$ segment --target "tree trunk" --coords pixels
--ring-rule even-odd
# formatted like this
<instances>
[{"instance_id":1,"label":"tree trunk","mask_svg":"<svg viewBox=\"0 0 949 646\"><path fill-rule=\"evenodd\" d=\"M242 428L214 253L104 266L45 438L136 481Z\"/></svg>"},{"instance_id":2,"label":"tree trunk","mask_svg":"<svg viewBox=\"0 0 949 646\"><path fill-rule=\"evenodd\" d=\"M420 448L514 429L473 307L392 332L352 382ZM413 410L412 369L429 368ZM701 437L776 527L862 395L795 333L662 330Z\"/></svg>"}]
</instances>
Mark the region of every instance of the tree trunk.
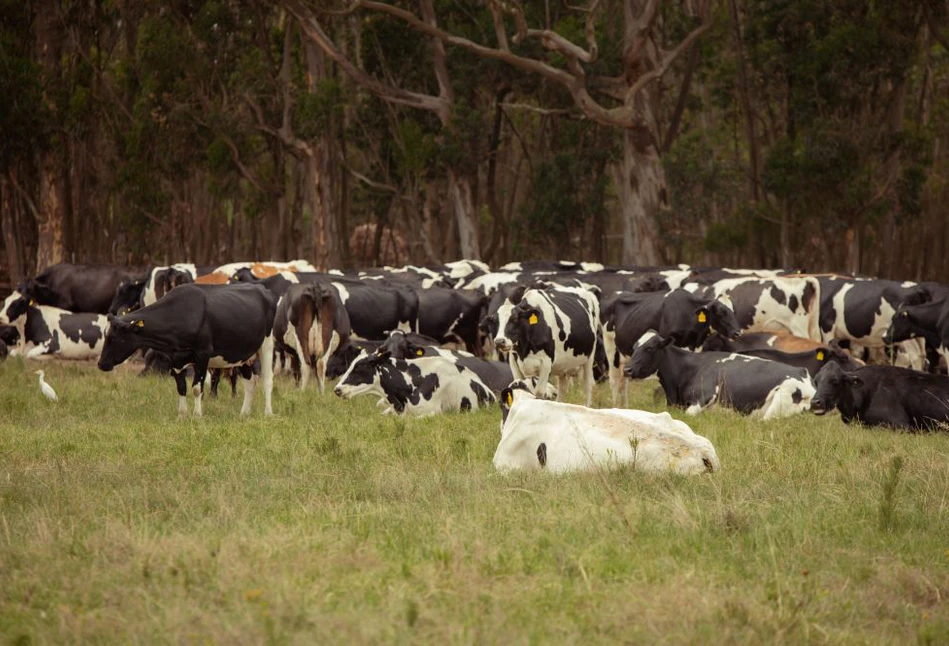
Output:
<instances>
[{"instance_id":1,"label":"tree trunk","mask_svg":"<svg viewBox=\"0 0 949 646\"><path fill-rule=\"evenodd\" d=\"M0 178L0 229L2 233L11 285L17 285L25 276L20 260L21 254L20 246L15 224L15 216L14 212L16 197L13 192L13 188L9 179L5 176Z\"/></svg>"},{"instance_id":2,"label":"tree trunk","mask_svg":"<svg viewBox=\"0 0 949 646\"><path fill-rule=\"evenodd\" d=\"M645 128L634 128L623 133L623 159L613 167L614 179L620 199L622 230L622 242L621 263L627 265L659 265L660 259L656 244L657 238L654 216L665 203L665 188L664 173L654 140Z\"/></svg>"},{"instance_id":3,"label":"tree trunk","mask_svg":"<svg viewBox=\"0 0 949 646\"><path fill-rule=\"evenodd\" d=\"M481 257L476 217L470 179L459 175L454 169L449 169L448 173L449 187L449 196L451 201L458 233L459 252L462 258L480 260Z\"/></svg>"},{"instance_id":4,"label":"tree trunk","mask_svg":"<svg viewBox=\"0 0 949 646\"><path fill-rule=\"evenodd\" d=\"M65 261L64 223L66 219L67 197L65 164L62 157L64 146L55 136L38 154L37 163L39 174L38 227L38 243L35 270L40 271L51 265ZM36 58L43 72L45 88L43 98L53 123L57 123L56 105L49 91L57 84L60 73L60 57L63 40L63 25L57 0L37 0L35 6Z\"/></svg>"}]
</instances>

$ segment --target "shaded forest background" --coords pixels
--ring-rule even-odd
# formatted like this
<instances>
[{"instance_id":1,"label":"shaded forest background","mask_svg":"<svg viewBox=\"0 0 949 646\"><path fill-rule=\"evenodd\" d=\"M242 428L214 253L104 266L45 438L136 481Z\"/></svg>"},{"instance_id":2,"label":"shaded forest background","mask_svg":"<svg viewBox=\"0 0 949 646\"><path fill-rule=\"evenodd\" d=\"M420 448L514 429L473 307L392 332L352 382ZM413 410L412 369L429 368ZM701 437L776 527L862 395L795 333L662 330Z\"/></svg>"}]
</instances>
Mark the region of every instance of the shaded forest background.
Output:
<instances>
[{"instance_id":1,"label":"shaded forest background","mask_svg":"<svg viewBox=\"0 0 949 646\"><path fill-rule=\"evenodd\" d=\"M129 264L306 258L321 267L438 262L468 256L496 264L515 259L559 257L641 265L676 263L845 270L890 277L949 280L949 0L761 0L408 0L390 3L294 0L0 0L0 284L10 284L58 261Z\"/></svg>"}]
</instances>

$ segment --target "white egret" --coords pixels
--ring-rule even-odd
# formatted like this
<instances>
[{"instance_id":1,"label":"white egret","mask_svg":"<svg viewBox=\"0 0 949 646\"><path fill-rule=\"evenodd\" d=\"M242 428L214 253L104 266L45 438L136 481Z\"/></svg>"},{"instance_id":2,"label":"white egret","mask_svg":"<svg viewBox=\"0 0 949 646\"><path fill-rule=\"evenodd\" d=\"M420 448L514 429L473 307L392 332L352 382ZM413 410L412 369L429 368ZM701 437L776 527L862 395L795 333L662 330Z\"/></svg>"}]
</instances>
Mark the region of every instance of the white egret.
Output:
<instances>
[{"instance_id":1,"label":"white egret","mask_svg":"<svg viewBox=\"0 0 949 646\"><path fill-rule=\"evenodd\" d=\"M43 370L38 370L34 373L39 375L39 384L42 392L46 398L52 401L58 401L57 395L53 388L49 384L45 382L44 378L45 374Z\"/></svg>"}]
</instances>

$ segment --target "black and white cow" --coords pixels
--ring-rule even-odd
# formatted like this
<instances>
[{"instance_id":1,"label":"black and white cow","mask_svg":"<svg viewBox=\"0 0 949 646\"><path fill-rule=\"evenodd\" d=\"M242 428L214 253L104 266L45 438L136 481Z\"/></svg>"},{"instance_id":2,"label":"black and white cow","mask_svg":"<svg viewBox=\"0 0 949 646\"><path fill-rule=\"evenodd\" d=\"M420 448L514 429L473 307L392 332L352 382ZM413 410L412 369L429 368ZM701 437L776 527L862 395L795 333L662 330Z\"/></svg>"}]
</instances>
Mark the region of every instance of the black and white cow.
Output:
<instances>
[{"instance_id":1,"label":"black and white cow","mask_svg":"<svg viewBox=\"0 0 949 646\"><path fill-rule=\"evenodd\" d=\"M513 382L513 374L509 363L481 358L466 352L459 352L438 347L434 340L420 335L398 331L393 331L385 341L378 348L378 352L387 352L395 359L407 359L440 356L456 363L459 367L473 372L497 395ZM557 390L549 383L543 397L557 398ZM537 377L532 377L528 382L535 388L537 384Z\"/></svg>"},{"instance_id":2,"label":"black and white cow","mask_svg":"<svg viewBox=\"0 0 949 646\"><path fill-rule=\"evenodd\" d=\"M123 279L115 289L114 294L107 311L109 314L118 315L123 315L140 308L142 305L142 294L149 279L152 270L150 269L144 273L139 275L130 275Z\"/></svg>"},{"instance_id":3,"label":"black and white cow","mask_svg":"<svg viewBox=\"0 0 949 646\"><path fill-rule=\"evenodd\" d=\"M395 359L387 352L362 353L341 378L334 389L335 395L348 399L364 394L378 394L390 405L383 414L392 412L417 416L425 416L448 411L465 411L479 408L497 401L494 393L475 373L460 366L455 362L442 356L420 357L412 359Z\"/></svg>"},{"instance_id":4,"label":"black and white cow","mask_svg":"<svg viewBox=\"0 0 949 646\"><path fill-rule=\"evenodd\" d=\"M584 288L526 289L516 301L517 291L498 309L499 332L494 341L498 349L509 353L509 362L515 379L538 376L538 393L545 392L550 376L558 377L558 397L563 395L559 377L581 368L585 381L585 400L587 405L591 405L594 380L593 371L599 326L599 305L595 296Z\"/></svg>"},{"instance_id":5,"label":"black and white cow","mask_svg":"<svg viewBox=\"0 0 949 646\"><path fill-rule=\"evenodd\" d=\"M253 363L259 361L265 399L265 415L272 415L273 353L273 326L277 301L265 288L255 285L202 285L184 284L170 291L158 302L121 317L109 316L110 326L98 364L100 370L109 371L140 349L154 349L169 356L179 395L178 415L187 414L185 370L187 366L194 366L193 392L195 416L202 416L202 397L208 368L227 368L239 366L245 382L242 415L250 414L255 386Z\"/></svg>"},{"instance_id":6,"label":"black and white cow","mask_svg":"<svg viewBox=\"0 0 949 646\"><path fill-rule=\"evenodd\" d=\"M98 357L102 349L108 324L106 315L95 313L76 313L63 309L39 304L15 291L5 302L0 314L0 323L12 325L16 330L20 343L11 353L30 359L43 359L55 357L66 359L93 359Z\"/></svg>"},{"instance_id":7,"label":"black and white cow","mask_svg":"<svg viewBox=\"0 0 949 646\"><path fill-rule=\"evenodd\" d=\"M925 287L912 282L900 282L888 280L855 278L836 276L819 276L821 295L820 329L824 340L835 339L855 343L867 348L881 347L885 345L884 336L892 321L894 313L903 305L916 305L931 301L931 295Z\"/></svg>"},{"instance_id":8,"label":"black and white cow","mask_svg":"<svg viewBox=\"0 0 949 646\"><path fill-rule=\"evenodd\" d=\"M46 269L34 278L24 282L18 289L23 295L41 305L47 305L74 312L107 313L114 294L121 282L129 277L128 270L119 266L60 263Z\"/></svg>"},{"instance_id":9,"label":"black and white cow","mask_svg":"<svg viewBox=\"0 0 949 646\"><path fill-rule=\"evenodd\" d=\"M853 370L863 366L863 362L854 358L834 341L825 346L819 345L811 349L800 351L790 352L774 347L762 347L753 342L747 342L742 336L735 340L719 339L710 340L703 344L703 351L716 351L733 352L748 356L762 358L792 366L805 368L813 378L830 360L836 362L847 370ZM767 333L750 333L767 336Z\"/></svg>"},{"instance_id":10,"label":"black and white cow","mask_svg":"<svg viewBox=\"0 0 949 646\"><path fill-rule=\"evenodd\" d=\"M676 346L692 349L699 347L712 333L727 338L735 338L739 332L738 324L727 297L720 300L680 289L665 293L620 293L604 298L599 306L613 403L618 403L620 388L623 384L622 371L632 354L636 343L648 330L654 330L664 337L671 338ZM623 393L624 404L628 401L625 386Z\"/></svg>"},{"instance_id":11,"label":"black and white cow","mask_svg":"<svg viewBox=\"0 0 949 646\"><path fill-rule=\"evenodd\" d=\"M199 274L199 268L191 263L180 263L170 266L161 266L152 268L143 276L131 276L118 285L108 308L108 313L120 316L154 303L175 287L183 284L192 283Z\"/></svg>"},{"instance_id":12,"label":"black and white cow","mask_svg":"<svg viewBox=\"0 0 949 646\"><path fill-rule=\"evenodd\" d=\"M817 376L817 391L811 403L812 411L817 414L823 414L836 408L840 411L842 420L847 424L855 420L868 425L879 425L916 430L931 429L949 422L949 378L939 375L932 375L904 368L889 366L866 366L851 372L844 371L835 363L829 363Z\"/></svg>"},{"instance_id":13,"label":"black and white cow","mask_svg":"<svg viewBox=\"0 0 949 646\"><path fill-rule=\"evenodd\" d=\"M327 363L332 354L349 339L351 332L349 317L337 293L331 285L312 283L292 285L277 306L274 325L274 335L278 350L290 352L294 374L301 374L300 388L305 389L308 383L310 368L315 369L321 392L325 389Z\"/></svg>"},{"instance_id":14,"label":"black and white cow","mask_svg":"<svg viewBox=\"0 0 949 646\"><path fill-rule=\"evenodd\" d=\"M671 338L664 338L654 333L647 333L640 341L624 371L627 377L642 379L657 372L669 405L687 407L687 414L696 414L715 404L731 407L743 414L760 414L764 420L783 417L807 410L815 391L806 370L762 359L735 354L712 352L697 353L674 346Z\"/></svg>"},{"instance_id":15,"label":"black and white cow","mask_svg":"<svg viewBox=\"0 0 949 646\"><path fill-rule=\"evenodd\" d=\"M707 286L691 281L683 285L684 289L718 298L727 295L741 330L752 332L784 331L800 337L821 341L820 322L821 284L816 278L808 276L780 276L766 279L750 276L718 280Z\"/></svg>"},{"instance_id":16,"label":"black and white cow","mask_svg":"<svg viewBox=\"0 0 949 646\"><path fill-rule=\"evenodd\" d=\"M593 409L576 405L538 399L528 390L516 384L502 392L502 407L504 414L501 430L501 438L493 458L495 468L502 471L543 469L555 473L628 465L637 470L648 472L670 472L687 475L717 471L721 466L711 441L694 433L686 423L673 419L667 412L657 413L624 409Z\"/></svg>"}]
</instances>

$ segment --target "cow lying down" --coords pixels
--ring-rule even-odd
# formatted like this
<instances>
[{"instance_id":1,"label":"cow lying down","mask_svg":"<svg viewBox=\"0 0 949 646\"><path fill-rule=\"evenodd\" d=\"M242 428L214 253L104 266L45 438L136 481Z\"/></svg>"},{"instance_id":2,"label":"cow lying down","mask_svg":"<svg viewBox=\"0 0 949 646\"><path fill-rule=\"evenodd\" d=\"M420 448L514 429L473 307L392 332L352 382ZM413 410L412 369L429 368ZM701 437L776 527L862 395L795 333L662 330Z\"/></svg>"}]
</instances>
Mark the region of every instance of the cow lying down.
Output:
<instances>
[{"instance_id":1,"label":"cow lying down","mask_svg":"<svg viewBox=\"0 0 949 646\"><path fill-rule=\"evenodd\" d=\"M593 409L578 405L536 399L522 382L515 382L501 394L504 419L501 429L501 439L492 461L497 470L544 469L556 473L628 465L637 470L652 472L670 472L685 475L698 474L720 470L720 464L713 446L707 438L695 434L686 423L673 419L667 411L659 414L627 409Z\"/></svg>"},{"instance_id":2,"label":"cow lying down","mask_svg":"<svg viewBox=\"0 0 949 646\"><path fill-rule=\"evenodd\" d=\"M812 409L815 414L821 415L836 408L840 410L842 420L847 424L855 420L864 424L919 430L933 429L949 423L949 378L939 375L932 375L904 368L885 366L867 366L848 373L835 363L830 363L819 372L816 379L817 391L812 401Z\"/></svg>"},{"instance_id":3,"label":"cow lying down","mask_svg":"<svg viewBox=\"0 0 949 646\"><path fill-rule=\"evenodd\" d=\"M495 395L474 372L443 356L421 357L409 359L394 359L388 351L380 350L371 354L362 352L342 377L334 389L335 395L348 399L364 394L377 394L383 398L379 401L389 404L382 414L396 413L417 416L426 416L448 411L476 409L496 400Z\"/></svg>"},{"instance_id":4,"label":"cow lying down","mask_svg":"<svg viewBox=\"0 0 949 646\"><path fill-rule=\"evenodd\" d=\"M671 345L671 339L661 337L649 331L640 340L624 372L628 378L645 378L657 372L669 405L687 407L687 414L696 414L715 404L731 407L741 413L761 415L764 420L785 417L808 409L815 389L806 370L764 359L721 352L707 352L695 353Z\"/></svg>"},{"instance_id":5,"label":"cow lying down","mask_svg":"<svg viewBox=\"0 0 949 646\"><path fill-rule=\"evenodd\" d=\"M13 356L22 355L29 359L47 359L54 357L65 359L97 359L103 348L105 335L108 329L107 316L95 313L77 313L47 305L39 305L32 299L28 299L15 292L5 302L0 314L0 324L11 324L17 331L20 345L10 351Z\"/></svg>"}]
</instances>

